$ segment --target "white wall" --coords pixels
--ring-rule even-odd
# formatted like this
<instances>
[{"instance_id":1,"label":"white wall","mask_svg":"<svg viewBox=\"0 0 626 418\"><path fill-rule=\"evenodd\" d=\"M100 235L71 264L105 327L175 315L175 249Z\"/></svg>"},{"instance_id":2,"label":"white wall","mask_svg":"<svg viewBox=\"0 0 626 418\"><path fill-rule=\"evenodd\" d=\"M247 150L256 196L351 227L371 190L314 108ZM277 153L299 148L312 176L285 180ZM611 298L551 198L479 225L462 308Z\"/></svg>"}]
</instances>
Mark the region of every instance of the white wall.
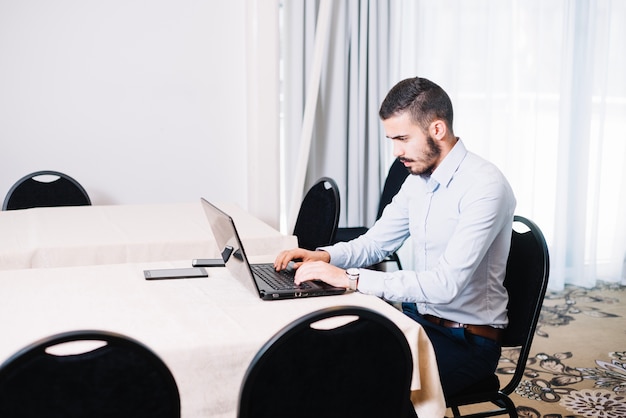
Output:
<instances>
[{"instance_id":1,"label":"white wall","mask_svg":"<svg viewBox=\"0 0 626 418\"><path fill-rule=\"evenodd\" d=\"M0 0L0 200L17 179L30 172L45 169L62 171L76 178L88 191L94 204L115 204L196 201L201 196L220 201L230 201L248 207L248 178L252 177L247 168L246 59L246 0L213 1L175 0Z\"/></svg>"}]
</instances>

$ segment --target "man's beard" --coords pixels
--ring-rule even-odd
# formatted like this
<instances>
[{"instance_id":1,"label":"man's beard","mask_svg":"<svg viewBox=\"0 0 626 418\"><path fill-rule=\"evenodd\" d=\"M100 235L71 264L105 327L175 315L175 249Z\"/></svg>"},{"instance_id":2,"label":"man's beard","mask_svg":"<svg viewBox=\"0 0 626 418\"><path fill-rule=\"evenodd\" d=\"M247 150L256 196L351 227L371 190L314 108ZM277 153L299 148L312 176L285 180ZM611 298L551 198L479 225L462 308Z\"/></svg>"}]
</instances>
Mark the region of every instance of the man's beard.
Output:
<instances>
[{"instance_id":1,"label":"man's beard","mask_svg":"<svg viewBox=\"0 0 626 418\"><path fill-rule=\"evenodd\" d=\"M438 158L441 153L441 149L437 145L434 140L431 136L427 136L426 141L428 148L425 156L418 161L423 162L427 165L420 169L417 169L412 166L406 167L410 174L415 175L431 175L435 168L437 156ZM409 162L413 163L417 161L403 158L398 158L402 162Z\"/></svg>"}]
</instances>

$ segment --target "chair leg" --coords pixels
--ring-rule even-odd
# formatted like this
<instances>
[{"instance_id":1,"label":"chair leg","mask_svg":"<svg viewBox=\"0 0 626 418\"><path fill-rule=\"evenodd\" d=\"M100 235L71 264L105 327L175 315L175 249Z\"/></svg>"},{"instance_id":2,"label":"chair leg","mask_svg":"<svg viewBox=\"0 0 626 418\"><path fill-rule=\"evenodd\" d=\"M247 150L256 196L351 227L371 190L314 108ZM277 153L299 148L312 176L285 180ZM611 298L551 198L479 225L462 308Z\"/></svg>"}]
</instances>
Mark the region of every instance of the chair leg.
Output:
<instances>
[{"instance_id":1,"label":"chair leg","mask_svg":"<svg viewBox=\"0 0 626 418\"><path fill-rule=\"evenodd\" d=\"M517 410L515 405L513 401L504 393L500 392L497 399L492 401L493 404L502 409L502 415L506 411L510 418L518 418Z\"/></svg>"},{"instance_id":2,"label":"chair leg","mask_svg":"<svg viewBox=\"0 0 626 418\"><path fill-rule=\"evenodd\" d=\"M519 418L515 404L508 396L503 393L500 393L498 398L490 401L499 409L478 412L467 415L462 415L460 411L459 405L451 405L447 407L452 411L454 418L462 417L466 418L483 417L499 416L507 414L511 418Z\"/></svg>"},{"instance_id":3,"label":"chair leg","mask_svg":"<svg viewBox=\"0 0 626 418\"><path fill-rule=\"evenodd\" d=\"M511 399L507 396L505 395L501 397L501 400L508 413L510 418L518 418L517 410L515 405Z\"/></svg>"}]
</instances>

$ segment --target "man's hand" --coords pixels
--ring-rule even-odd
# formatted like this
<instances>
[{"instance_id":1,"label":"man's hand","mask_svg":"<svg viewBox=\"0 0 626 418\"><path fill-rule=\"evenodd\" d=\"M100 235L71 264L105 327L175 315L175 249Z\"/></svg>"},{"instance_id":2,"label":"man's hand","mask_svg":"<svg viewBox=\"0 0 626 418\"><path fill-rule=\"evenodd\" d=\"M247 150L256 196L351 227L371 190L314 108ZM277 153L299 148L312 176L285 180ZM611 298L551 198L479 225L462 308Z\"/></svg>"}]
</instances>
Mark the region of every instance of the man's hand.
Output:
<instances>
[{"instance_id":1,"label":"man's hand","mask_svg":"<svg viewBox=\"0 0 626 418\"><path fill-rule=\"evenodd\" d=\"M349 287L348 278L345 270L330 264L330 255L325 251L311 251L300 248L296 248L279 253L274 263L274 267L278 271L285 269L291 261L298 260L293 263L293 267L296 269L295 280L296 284L312 280L321 280L333 286L347 288Z\"/></svg>"},{"instance_id":2,"label":"man's hand","mask_svg":"<svg viewBox=\"0 0 626 418\"><path fill-rule=\"evenodd\" d=\"M348 277L345 270L322 261L311 261L309 262L302 263L296 271L295 280L296 284L311 280L319 280L336 287L349 288L349 284Z\"/></svg>"},{"instance_id":3,"label":"man's hand","mask_svg":"<svg viewBox=\"0 0 626 418\"><path fill-rule=\"evenodd\" d=\"M293 267L297 269L303 262L316 261L330 262L330 255L325 251L311 251L299 248L283 251L276 257L274 264L274 268L278 271L286 269L288 266L289 262L294 261L294 265Z\"/></svg>"}]
</instances>

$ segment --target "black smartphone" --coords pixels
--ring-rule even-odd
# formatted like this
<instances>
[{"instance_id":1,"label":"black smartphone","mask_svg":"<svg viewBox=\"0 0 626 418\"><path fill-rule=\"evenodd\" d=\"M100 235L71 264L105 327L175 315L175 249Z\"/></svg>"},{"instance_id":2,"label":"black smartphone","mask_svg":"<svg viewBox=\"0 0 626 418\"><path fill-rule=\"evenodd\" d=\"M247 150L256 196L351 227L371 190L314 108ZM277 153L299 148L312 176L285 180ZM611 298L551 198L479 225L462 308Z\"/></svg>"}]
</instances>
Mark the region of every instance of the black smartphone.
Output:
<instances>
[{"instance_id":1,"label":"black smartphone","mask_svg":"<svg viewBox=\"0 0 626 418\"><path fill-rule=\"evenodd\" d=\"M192 266L197 267L224 267L225 265L223 260L221 259L193 259L192 262Z\"/></svg>"},{"instance_id":2,"label":"black smartphone","mask_svg":"<svg viewBox=\"0 0 626 418\"><path fill-rule=\"evenodd\" d=\"M195 278L208 277L207 271L203 268L196 267L198 268L180 268L166 269L144 270L144 276L146 280L172 279L187 278Z\"/></svg>"}]
</instances>

